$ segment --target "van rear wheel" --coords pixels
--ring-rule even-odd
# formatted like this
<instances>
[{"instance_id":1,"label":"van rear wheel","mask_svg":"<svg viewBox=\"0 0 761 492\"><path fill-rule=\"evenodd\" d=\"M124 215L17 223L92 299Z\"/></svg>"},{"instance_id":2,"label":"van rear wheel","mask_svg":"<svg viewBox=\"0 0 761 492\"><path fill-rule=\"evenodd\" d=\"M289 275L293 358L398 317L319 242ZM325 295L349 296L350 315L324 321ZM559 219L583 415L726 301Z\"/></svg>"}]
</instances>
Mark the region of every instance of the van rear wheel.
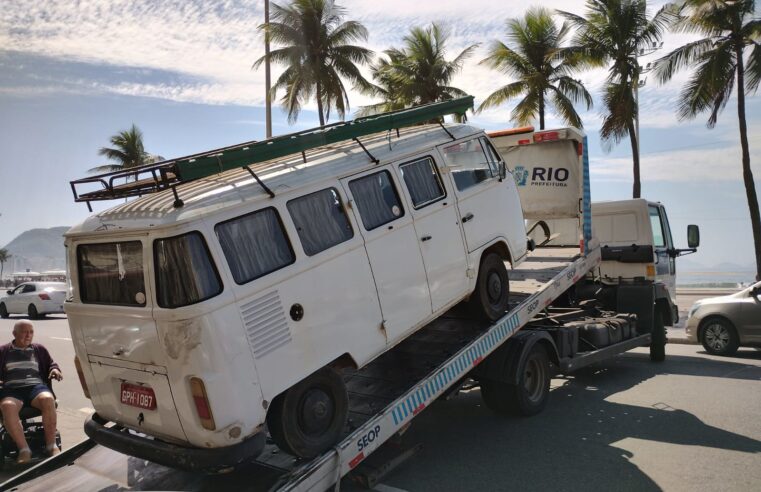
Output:
<instances>
[{"instance_id":1,"label":"van rear wheel","mask_svg":"<svg viewBox=\"0 0 761 492\"><path fill-rule=\"evenodd\" d=\"M504 262L497 253L488 253L481 262L475 289L469 301L471 310L475 316L486 321L496 321L505 314L509 306L509 278Z\"/></svg>"},{"instance_id":2,"label":"van rear wheel","mask_svg":"<svg viewBox=\"0 0 761 492\"><path fill-rule=\"evenodd\" d=\"M267 424L270 435L277 446L286 452L302 458L312 458L331 448L338 440L345 425L348 413L348 394L342 377L335 369L323 368L297 384L274 399L267 414Z\"/></svg>"},{"instance_id":3,"label":"van rear wheel","mask_svg":"<svg viewBox=\"0 0 761 492\"><path fill-rule=\"evenodd\" d=\"M5 319L9 318L9 314L6 307L4 303L0 303L0 318Z\"/></svg>"}]
</instances>

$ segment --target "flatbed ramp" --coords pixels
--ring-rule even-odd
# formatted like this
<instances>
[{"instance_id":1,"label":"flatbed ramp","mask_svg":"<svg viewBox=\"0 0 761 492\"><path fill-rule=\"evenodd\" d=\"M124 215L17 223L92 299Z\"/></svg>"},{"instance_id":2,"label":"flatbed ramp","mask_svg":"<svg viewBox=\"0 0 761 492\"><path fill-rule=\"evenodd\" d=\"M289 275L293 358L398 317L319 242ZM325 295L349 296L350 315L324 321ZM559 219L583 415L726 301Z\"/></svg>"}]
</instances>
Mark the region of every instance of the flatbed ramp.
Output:
<instances>
[{"instance_id":1,"label":"flatbed ramp","mask_svg":"<svg viewBox=\"0 0 761 492\"><path fill-rule=\"evenodd\" d=\"M345 374L350 400L350 412L345 436L332 450L313 460L300 460L269 444L255 461L227 474L213 475L181 471L124 455L88 440L0 485L0 490L23 490L47 492L51 490L215 490L224 489L245 490L324 491L338 483L382 444L402 430L417 415L440 396L457 387L473 368L543 309L600 263L600 248L590 246L585 256L576 248L539 248L516 270L510 270L511 310L494 324L477 322L467 316L462 306L457 306L360 370Z\"/></svg>"}]
</instances>

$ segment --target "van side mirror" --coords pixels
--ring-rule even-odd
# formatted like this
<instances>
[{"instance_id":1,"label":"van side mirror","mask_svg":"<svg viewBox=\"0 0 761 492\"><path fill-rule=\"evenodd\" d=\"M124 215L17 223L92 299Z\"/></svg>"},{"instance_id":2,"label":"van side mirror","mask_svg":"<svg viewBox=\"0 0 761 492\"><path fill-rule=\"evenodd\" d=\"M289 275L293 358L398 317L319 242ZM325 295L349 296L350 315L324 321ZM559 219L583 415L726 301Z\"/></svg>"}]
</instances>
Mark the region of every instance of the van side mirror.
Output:
<instances>
[{"instance_id":1,"label":"van side mirror","mask_svg":"<svg viewBox=\"0 0 761 492\"><path fill-rule=\"evenodd\" d=\"M688 233L687 231L688 239L688 248L697 248L700 242L700 238L699 227L693 224L694 225L688 225Z\"/></svg>"},{"instance_id":2,"label":"van side mirror","mask_svg":"<svg viewBox=\"0 0 761 492\"><path fill-rule=\"evenodd\" d=\"M507 171L506 164L504 161L500 161L499 164L499 180L501 181L505 179L507 175Z\"/></svg>"}]
</instances>

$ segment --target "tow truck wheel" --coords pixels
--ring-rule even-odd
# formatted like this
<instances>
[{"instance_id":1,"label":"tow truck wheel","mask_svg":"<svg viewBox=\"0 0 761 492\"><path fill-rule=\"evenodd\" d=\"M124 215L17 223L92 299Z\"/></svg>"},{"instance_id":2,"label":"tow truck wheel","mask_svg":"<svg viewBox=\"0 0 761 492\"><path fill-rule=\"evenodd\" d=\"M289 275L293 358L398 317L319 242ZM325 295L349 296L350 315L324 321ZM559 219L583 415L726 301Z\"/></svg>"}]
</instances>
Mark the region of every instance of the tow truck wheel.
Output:
<instances>
[{"instance_id":1,"label":"tow truck wheel","mask_svg":"<svg viewBox=\"0 0 761 492\"><path fill-rule=\"evenodd\" d=\"M271 436L276 445L284 451L302 458L312 458L331 448L339 439L348 415L348 395L343 379L335 369L323 368L297 384L274 399L267 414L267 425Z\"/></svg>"},{"instance_id":2,"label":"tow truck wheel","mask_svg":"<svg viewBox=\"0 0 761 492\"><path fill-rule=\"evenodd\" d=\"M547 404L550 388L550 382L551 376L549 358L543 345L536 343L532 347L519 368L519 380L517 385L498 381L481 381L481 393L486 406L496 413L520 416L532 416L541 412Z\"/></svg>"},{"instance_id":3,"label":"tow truck wheel","mask_svg":"<svg viewBox=\"0 0 761 492\"><path fill-rule=\"evenodd\" d=\"M495 321L502 317L508 309L509 295L509 278L504 262L498 254L490 253L483 258L480 266L475 289L469 303L474 315L487 321Z\"/></svg>"},{"instance_id":4,"label":"tow truck wheel","mask_svg":"<svg viewBox=\"0 0 761 492\"><path fill-rule=\"evenodd\" d=\"M657 362L661 362L665 360L666 331L663 320L663 316L660 310L656 309L654 313L651 333L650 356L651 361Z\"/></svg>"}]
</instances>

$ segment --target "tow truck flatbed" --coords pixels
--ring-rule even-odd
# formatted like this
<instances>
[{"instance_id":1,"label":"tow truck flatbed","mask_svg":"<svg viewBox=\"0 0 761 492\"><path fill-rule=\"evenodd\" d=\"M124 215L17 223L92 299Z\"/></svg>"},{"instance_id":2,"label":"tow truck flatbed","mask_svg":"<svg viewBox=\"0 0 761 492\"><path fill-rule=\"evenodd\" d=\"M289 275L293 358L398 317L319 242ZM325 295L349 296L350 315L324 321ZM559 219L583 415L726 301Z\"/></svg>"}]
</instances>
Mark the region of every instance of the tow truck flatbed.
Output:
<instances>
[{"instance_id":1,"label":"tow truck flatbed","mask_svg":"<svg viewBox=\"0 0 761 492\"><path fill-rule=\"evenodd\" d=\"M312 460L300 460L269 444L256 460L230 473L213 475L180 471L128 456L87 440L0 485L1 490L102 490L116 487L134 490L206 490L233 487L237 490L326 490L355 468L383 443L401 431L421 412L439 397L457 389L467 377L470 371L539 313L601 262L600 250L595 243L587 245L586 255L577 248L540 248L530 254L517 270L511 270L511 310L493 325L473 320L461 306L457 306L360 370L344 374L350 398L350 411L345 436L332 450Z\"/></svg>"}]
</instances>

